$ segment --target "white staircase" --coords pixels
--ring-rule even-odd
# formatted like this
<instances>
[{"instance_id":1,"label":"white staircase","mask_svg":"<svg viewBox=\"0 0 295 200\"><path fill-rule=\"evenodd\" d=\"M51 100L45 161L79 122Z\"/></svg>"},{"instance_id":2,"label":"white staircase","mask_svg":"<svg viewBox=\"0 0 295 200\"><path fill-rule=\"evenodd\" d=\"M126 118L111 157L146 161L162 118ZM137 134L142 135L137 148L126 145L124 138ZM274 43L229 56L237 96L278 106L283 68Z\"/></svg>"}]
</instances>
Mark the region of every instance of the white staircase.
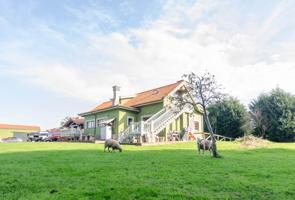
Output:
<instances>
[{"instance_id":1,"label":"white staircase","mask_svg":"<svg viewBox=\"0 0 295 200\"><path fill-rule=\"evenodd\" d=\"M155 114L146 121L137 122L132 124L120 134L119 141L122 143L132 143L134 137L136 137L145 136L147 140L148 143L152 143L156 141L156 138L158 134L172 122L177 119L180 115L186 112L192 112L193 108L189 105L186 105L180 110L176 108L169 108L171 109L164 108Z\"/></svg>"}]
</instances>

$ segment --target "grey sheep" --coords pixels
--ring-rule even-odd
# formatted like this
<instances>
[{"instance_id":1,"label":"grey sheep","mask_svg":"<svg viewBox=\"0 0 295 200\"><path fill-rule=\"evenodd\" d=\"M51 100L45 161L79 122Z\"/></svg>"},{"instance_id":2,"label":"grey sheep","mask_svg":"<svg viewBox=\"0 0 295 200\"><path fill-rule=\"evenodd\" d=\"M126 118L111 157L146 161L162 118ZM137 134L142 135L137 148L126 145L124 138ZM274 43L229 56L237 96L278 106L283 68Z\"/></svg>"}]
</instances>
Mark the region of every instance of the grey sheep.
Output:
<instances>
[{"instance_id":1,"label":"grey sheep","mask_svg":"<svg viewBox=\"0 0 295 200\"><path fill-rule=\"evenodd\" d=\"M211 156L212 146L212 141L210 140L205 139L201 138L197 138L197 144L199 155L200 153L201 148L203 152L203 155L205 150L209 150Z\"/></svg>"},{"instance_id":2,"label":"grey sheep","mask_svg":"<svg viewBox=\"0 0 295 200\"><path fill-rule=\"evenodd\" d=\"M118 151L122 152L122 149L119 143L118 142L118 141L111 139L107 139L105 142L104 151L105 153L107 147L109 152L111 151L108 149L112 148L112 151L116 150L120 150Z\"/></svg>"}]
</instances>

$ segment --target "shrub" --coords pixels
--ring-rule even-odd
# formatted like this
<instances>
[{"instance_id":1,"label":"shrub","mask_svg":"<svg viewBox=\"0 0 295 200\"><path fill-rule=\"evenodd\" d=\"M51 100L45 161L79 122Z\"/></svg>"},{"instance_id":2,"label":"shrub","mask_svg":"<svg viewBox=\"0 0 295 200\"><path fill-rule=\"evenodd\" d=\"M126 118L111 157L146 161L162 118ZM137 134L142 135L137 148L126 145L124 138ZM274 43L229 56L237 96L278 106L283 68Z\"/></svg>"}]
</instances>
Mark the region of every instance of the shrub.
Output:
<instances>
[{"instance_id":1,"label":"shrub","mask_svg":"<svg viewBox=\"0 0 295 200\"><path fill-rule=\"evenodd\" d=\"M273 90L268 94L261 94L256 100L252 101L249 107L250 109L251 116L254 126L254 134L256 135L273 141L284 142L295 141L295 96L278 88Z\"/></svg>"},{"instance_id":2,"label":"shrub","mask_svg":"<svg viewBox=\"0 0 295 200\"><path fill-rule=\"evenodd\" d=\"M248 115L245 107L239 100L232 97L230 97L223 100L208 107L209 114L209 118L212 124L215 133L218 134L226 136L235 138L240 137L244 135L248 132L249 132L249 128Z\"/></svg>"}]
</instances>

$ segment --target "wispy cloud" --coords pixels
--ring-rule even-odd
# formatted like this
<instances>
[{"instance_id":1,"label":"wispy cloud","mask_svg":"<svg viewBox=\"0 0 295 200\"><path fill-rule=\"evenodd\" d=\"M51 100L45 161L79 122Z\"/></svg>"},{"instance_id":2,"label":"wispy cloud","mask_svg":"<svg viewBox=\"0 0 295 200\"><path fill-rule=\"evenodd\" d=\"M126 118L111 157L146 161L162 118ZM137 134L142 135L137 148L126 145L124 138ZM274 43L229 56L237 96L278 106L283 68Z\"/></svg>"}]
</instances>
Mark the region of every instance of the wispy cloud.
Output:
<instances>
[{"instance_id":1,"label":"wispy cloud","mask_svg":"<svg viewBox=\"0 0 295 200\"><path fill-rule=\"evenodd\" d=\"M79 38L69 38L69 33L62 33L45 24L38 27L42 33L49 36L59 43L66 41L69 45L64 45L63 50L70 52L70 60L65 51L65 59L49 57L30 64L30 60L36 59L34 54L27 56L24 60L14 59L12 54L8 60L13 60L14 66L19 65L14 71L17 76L25 77L31 84L38 85L60 94L84 100L96 102L111 97L111 85L116 84L121 85L125 93L129 93L178 80L182 74L191 71L199 73L206 71L214 73L229 92L239 97L246 103L260 92L274 87L278 85L290 91L295 92L293 87L294 81L290 74L295 74L295 61L294 56L284 56L290 52L294 52L294 38L290 41L289 36L278 43L272 40L289 26L294 27L294 22L285 18L295 17L293 13L286 11L290 7L289 2L275 4L265 17L258 15L253 17L245 24L237 24L237 18L241 18L244 13L230 12L237 8L232 5L232 1L218 1L211 0L184 3L168 1L164 7L163 12L158 19L148 21L142 26L123 30L105 31L99 31L101 24L108 24L113 27L117 26L118 21L106 12L90 6L85 9L67 8L67 11L76 16L79 26L71 29ZM96 20L103 22L98 24ZM232 14L225 13L227 11Z\"/></svg>"},{"instance_id":2,"label":"wispy cloud","mask_svg":"<svg viewBox=\"0 0 295 200\"><path fill-rule=\"evenodd\" d=\"M115 18L101 8L102 9L98 9L95 5L89 4L91 5L85 5L79 8L69 7L70 6L65 6L66 11L68 11L71 15L75 17L75 26L71 27L74 30L87 33L88 30L88 32L99 31L105 31L104 27L113 28L117 27L119 23L118 19ZM77 30L77 28L79 29L81 30Z\"/></svg>"}]
</instances>

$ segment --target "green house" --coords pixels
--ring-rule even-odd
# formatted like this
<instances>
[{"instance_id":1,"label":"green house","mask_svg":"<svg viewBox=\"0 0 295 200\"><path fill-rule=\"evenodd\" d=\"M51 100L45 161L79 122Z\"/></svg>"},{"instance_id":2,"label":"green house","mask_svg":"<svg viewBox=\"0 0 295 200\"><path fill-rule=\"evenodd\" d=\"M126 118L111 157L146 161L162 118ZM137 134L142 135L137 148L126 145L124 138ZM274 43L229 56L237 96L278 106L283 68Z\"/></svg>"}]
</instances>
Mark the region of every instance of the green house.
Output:
<instances>
[{"instance_id":1,"label":"green house","mask_svg":"<svg viewBox=\"0 0 295 200\"><path fill-rule=\"evenodd\" d=\"M176 91L185 89L185 81L178 81L178 82L138 93L130 96L120 96L120 87L116 86L113 86L113 98L109 101L103 102L90 111L79 115L85 117L84 134L92 138L101 139L105 139L109 138L118 139L123 143L142 142L152 142L172 140L178 140L183 137L183 134L203 132L204 128L203 121L203 116L201 112L196 112L187 106L180 111L175 111L169 100L169 96L173 95Z\"/></svg>"}]
</instances>

